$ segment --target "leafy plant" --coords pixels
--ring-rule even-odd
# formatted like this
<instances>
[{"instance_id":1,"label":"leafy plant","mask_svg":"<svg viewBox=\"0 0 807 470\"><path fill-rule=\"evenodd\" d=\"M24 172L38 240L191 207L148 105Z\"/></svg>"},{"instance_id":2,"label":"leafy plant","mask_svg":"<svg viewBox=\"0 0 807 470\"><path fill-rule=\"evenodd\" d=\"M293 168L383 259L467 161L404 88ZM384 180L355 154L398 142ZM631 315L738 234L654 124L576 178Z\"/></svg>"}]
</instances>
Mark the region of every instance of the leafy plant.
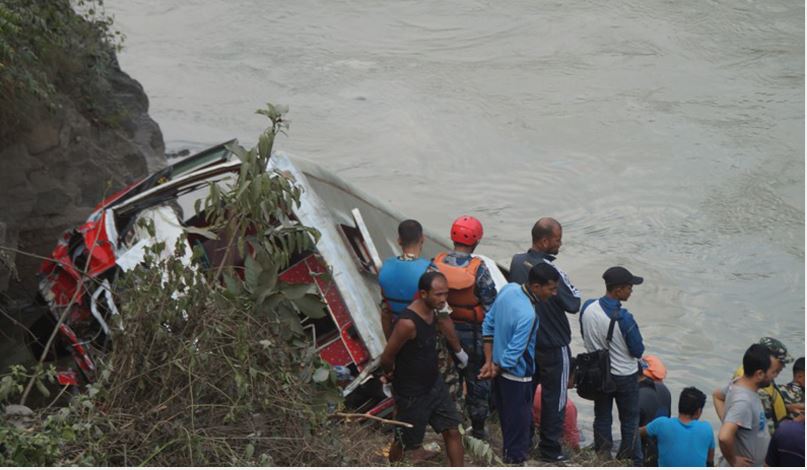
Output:
<instances>
[{"instance_id":1,"label":"leafy plant","mask_svg":"<svg viewBox=\"0 0 807 470\"><path fill-rule=\"evenodd\" d=\"M68 465L72 464L183 466L220 465L335 465L351 463L342 450L347 433L330 419L332 410L341 406L341 395L330 367L320 359L309 336L304 335L299 321L326 315L325 306L314 286L280 283L278 274L296 253L312 249L319 234L293 218L293 209L299 205L300 189L286 175L266 170L275 136L286 127L282 109L271 105L262 111L273 123L252 149L233 148L243 161L236 182L226 189L211 184L209 197L197 207L208 223L192 232L228 241L222 262L207 269L197 262L189 266L182 260L188 241L180 239L171 256L165 256L162 242L151 245L143 263L115 282L115 299L121 313L109 319L112 349L98 359L97 381L57 413L27 431L0 425L10 443L0 454L7 464ZM18 370L15 379L0 383L8 398L20 393L19 384L25 374ZM145 222L147 231L154 233L154 226ZM203 257L197 249L193 260Z\"/></svg>"},{"instance_id":2,"label":"leafy plant","mask_svg":"<svg viewBox=\"0 0 807 470\"><path fill-rule=\"evenodd\" d=\"M95 106L99 96L105 96L108 87L105 76L117 64L114 52L122 47L123 35L113 27L112 18L104 13L103 0L79 0L74 4L80 13L73 9L69 0L0 0L0 143L9 140L22 128L38 119L33 110L43 106L51 111L61 106L61 100L68 98L79 104L79 110L101 120L107 118Z\"/></svg>"}]
</instances>

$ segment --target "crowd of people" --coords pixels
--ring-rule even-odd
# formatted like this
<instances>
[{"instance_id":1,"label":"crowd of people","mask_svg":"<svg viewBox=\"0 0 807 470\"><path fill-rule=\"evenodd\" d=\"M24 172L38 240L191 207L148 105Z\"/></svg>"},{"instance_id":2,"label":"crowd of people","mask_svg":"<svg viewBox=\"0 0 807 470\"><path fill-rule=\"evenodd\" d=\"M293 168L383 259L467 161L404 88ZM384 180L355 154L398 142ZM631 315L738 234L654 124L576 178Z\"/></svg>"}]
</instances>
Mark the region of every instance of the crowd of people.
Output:
<instances>
[{"instance_id":1,"label":"crowd of people","mask_svg":"<svg viewBox=\"0 0 807 470\"><path fill-rule=\"evenodd\" d=\"M512 257L508 283L498 291L487 265L473 254L483 236L483 225L473 216L461 216L451 226L452 249L427 260L421 256L424 240L422 226L415 220L402 221L397 229L402 255L385 260L378 276L383 297L382 324L388 343L380 359L385 381L391 382L396 406L396 419L409 425L397 427L389 455L391 461L427 459L433 454L422 447L427 425L443 436L450 465L461 466L465 457L459 428L467 416L473 438L489 439L488 417L495 409L501 429L503 462L523 465L533 454L545 462L566 462L569 450L580 449L577 410L567 391L575 385L576 360L570 348L571 330L567 314L579 314L580 330L587 353L604 351L610 365L607 390L594 396L593 448L606 459L613 458L612 411L615 402L622 436L615 457L631 461L636 466L713 466L716 443L711 425L700 419L708 397L695 387L683 388L678 399L678 417L672 417L672 395L664 383L667 371L660 358L647 354L637 320L623 305L644 279L617 265L603 272L604 295L581 303L581 295L555 261L562 243L562 226L549 216L538 220L532 228L532 247ZM722 422L718 435L722 466L804 465L804 357L794 361L792 382L780 388L773 380L792 360L782 342L766 336L747 350L732 380L712 394L715 409ZM439 366L448 356L459 381L447 380L448 368ZM462 400L464 413L456 405Z\"/></svg>"}]
</instances>

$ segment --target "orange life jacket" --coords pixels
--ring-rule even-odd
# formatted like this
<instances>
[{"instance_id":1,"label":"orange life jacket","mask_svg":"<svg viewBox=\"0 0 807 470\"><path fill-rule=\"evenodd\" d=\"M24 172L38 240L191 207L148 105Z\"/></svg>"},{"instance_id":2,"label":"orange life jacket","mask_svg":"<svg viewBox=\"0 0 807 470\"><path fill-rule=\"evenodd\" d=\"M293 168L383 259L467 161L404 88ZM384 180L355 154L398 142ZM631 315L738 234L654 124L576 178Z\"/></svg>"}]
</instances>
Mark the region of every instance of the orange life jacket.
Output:
<instances>
[{"instance_id":1,"label":"orange life jacket","mask_svg":"<svg viewBox=\"0 0 807 470\"><path fill-rule=\"evenodd\" d=\"M446 276L449 289L448 302L454 311L451 315L452 320L481 324L484 319L485 311L479 299L474 293L477 272L482 263L480 258L472 258L469 264L463 267L449 265L444 261L447 253L440 253L434 258L433 262L440 272Z\"/></svg>"}]
</instances>

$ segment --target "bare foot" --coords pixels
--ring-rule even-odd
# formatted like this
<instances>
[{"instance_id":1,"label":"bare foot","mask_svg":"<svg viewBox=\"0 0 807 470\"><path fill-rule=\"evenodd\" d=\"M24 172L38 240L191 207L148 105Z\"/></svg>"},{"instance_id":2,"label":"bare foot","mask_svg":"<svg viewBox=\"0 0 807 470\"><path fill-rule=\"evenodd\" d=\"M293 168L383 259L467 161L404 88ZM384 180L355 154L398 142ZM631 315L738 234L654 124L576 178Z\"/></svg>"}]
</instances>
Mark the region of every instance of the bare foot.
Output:
<instances>
[{"instance_id":1,"label":"bare foot","mask_svg":"<svg viewBox=\"0 0 807 470\"><path fill-rule=\"evenodd\" d=\"M427 450L422 447L420 447L411 451L407 451L405 458L413 463L415 463L433 459L442 454L439 451Z\"/></svg>"}]
</instances>

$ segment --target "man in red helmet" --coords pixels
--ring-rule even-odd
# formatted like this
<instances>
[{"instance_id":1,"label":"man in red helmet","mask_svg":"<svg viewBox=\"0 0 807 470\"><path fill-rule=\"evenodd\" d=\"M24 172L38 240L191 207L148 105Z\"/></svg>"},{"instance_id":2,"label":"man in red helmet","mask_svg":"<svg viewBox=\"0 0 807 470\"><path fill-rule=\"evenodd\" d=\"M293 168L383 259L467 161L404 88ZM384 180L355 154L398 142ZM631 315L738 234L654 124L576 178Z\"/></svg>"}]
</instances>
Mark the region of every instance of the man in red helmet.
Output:
<instances>
[{"instance_id":1,"label":"man in red helmet","mask_svg":"<svg viewBox=\"0 0 807 470\"><path fill-rule=\"evenodd\" d=\"M486 313L496 298L497 291L489 270L481 259L473 257L472 254L483 236L483 227L479 220L470 216L463 216L455 220L451 228L451 238L454 243L453 251L439 253L433 260L434 265L447 277L449 289L448 303L453 310L451 316L462 347L468 354L468 365L460 373L467 386L466 408L472 424L472 436L482 439L486 438L485 422L489 413L490 381L477 379L479 372L485 361L482 341L481 326Z\"/></svg>"}]
</instances>

